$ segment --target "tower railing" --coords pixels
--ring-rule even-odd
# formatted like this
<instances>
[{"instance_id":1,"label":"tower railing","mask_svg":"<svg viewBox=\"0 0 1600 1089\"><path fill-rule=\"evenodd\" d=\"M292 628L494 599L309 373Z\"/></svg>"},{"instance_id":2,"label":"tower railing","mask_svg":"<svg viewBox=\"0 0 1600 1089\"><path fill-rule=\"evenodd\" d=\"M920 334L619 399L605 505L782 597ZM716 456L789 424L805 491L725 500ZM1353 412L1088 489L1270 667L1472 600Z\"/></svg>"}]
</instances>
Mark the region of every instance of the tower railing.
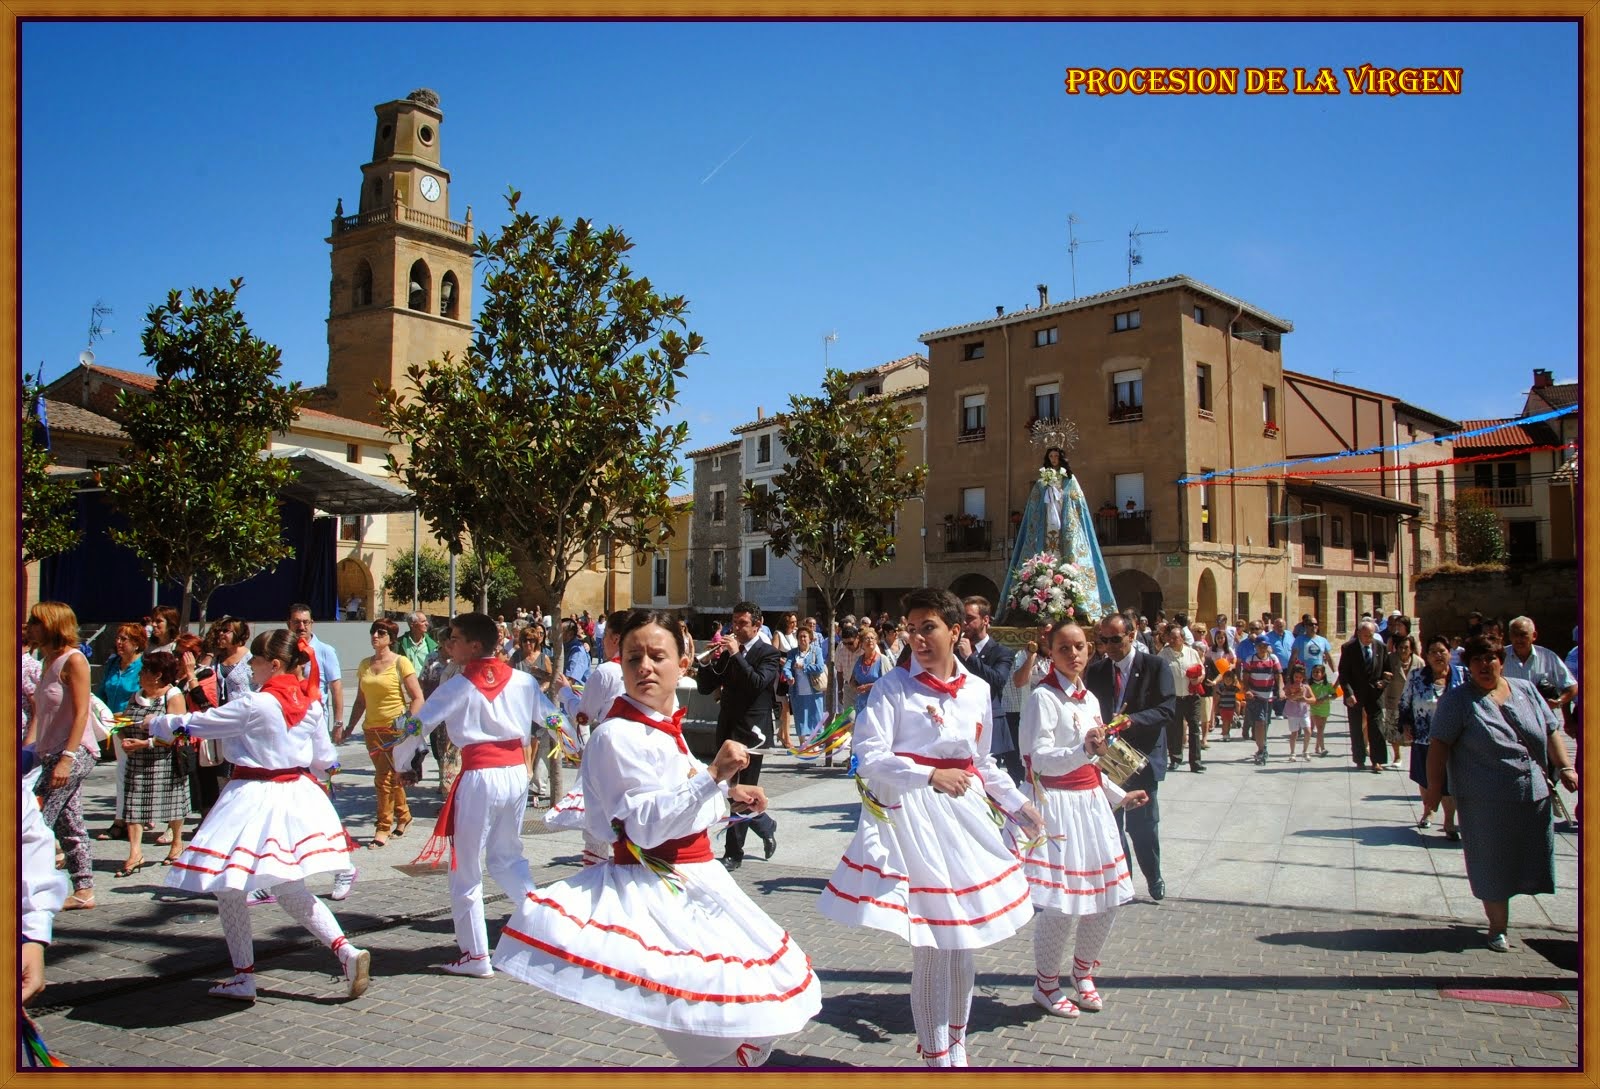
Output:
<instances>
[{"instance_id":1,"label":"tower railing","mask_svg":"<svg viewBox=\"0 0 1600 1089\"><path fill-rule=\"evenodd\" d=\"M333 218L334 232L338 233L395 222L415 225L449 235L461 241L472 242L472 229L468 223L460 223L401 204L395 204L372 209L352 215Z\"/></svg>"}]
</instances>

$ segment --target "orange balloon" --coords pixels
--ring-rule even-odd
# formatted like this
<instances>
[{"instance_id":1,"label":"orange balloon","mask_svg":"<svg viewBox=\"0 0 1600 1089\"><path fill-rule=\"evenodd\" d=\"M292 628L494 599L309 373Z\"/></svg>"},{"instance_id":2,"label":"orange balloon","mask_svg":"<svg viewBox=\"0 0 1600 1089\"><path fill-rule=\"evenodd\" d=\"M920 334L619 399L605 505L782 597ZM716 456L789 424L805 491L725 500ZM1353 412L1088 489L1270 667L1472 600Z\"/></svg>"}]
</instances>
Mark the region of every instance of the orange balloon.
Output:
<instances>
[{"instance_id":1,"label":"orange balloon","mask_svg":"<svg viewBox=\"0 0 1600 1089\"><path fill-rule=\"evenodd\" d=\"M1223 658L1217 660L1216 668L1217 668L1219 675L1227 673L1232 667L1231 659Z\"/></svg>"}]
</instances>

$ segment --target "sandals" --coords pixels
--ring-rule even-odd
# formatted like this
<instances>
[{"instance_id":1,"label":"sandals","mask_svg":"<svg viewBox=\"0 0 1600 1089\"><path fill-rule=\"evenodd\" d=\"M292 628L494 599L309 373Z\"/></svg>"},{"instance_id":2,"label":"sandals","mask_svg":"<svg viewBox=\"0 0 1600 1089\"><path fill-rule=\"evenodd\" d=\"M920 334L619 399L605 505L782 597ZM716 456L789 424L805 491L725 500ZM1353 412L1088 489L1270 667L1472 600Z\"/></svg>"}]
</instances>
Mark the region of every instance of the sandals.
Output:
<instances>
[{"instance_id":1,"label":"sandals","mask_svg":"<svg viewBox=\"0 0 1600 1089\"><path fill-rule=\"evenodd\" d=\"M93 888L89 888L76 891L64 899L62 910L88 910L96 907Z\"/></svg>"},{"instance_id":2,"label":"sandals","mask_svg":"<svg viewBox=\"0 0 1600 1089\"><path fill-rule=\"evenodd\" d=\"M385 847L388 841L388 833L376 833L369 841L367 845L367 849L379 849Z\"/></svg>"},{"instance_id":3,"label":"sandals","mask_svg":"<svg viewBox=\"0 0 1600 1089\"><path fill-rule=\"evenodd\" d=\"M141 857L135 861L125 862L120 870L115 871L114 876L119 879L131 876L152 864Z\"/></svg>"},{"instance_id":4,"label":"sandals","mask_svg":"<svg viewBox=\"0 0 1600 1089\"><path fill-rule=\"evenodd\" d=\"M1099 965L1098 961L1091 963L1082 962L1075 957L1075 962L1072 977L1075 986L1077 1005L1083 1010L1090 1012L1100 1012L1103 1008L1103 1000L1095 986L1092 973Z\"/></svg>"},{"instance_id":5,"label":"sandals","mask_svg":"<svg viewBox=\"0 0 1600 1089\"><path fill-rule=\"evenodd\" d=\"M127 825L121 821L116 821L105 830L96 834L94 838L98 841L107 841L115 839L127 839Z\"/></svg>"},{"instance_id":6,"label":"sandals","mask_svg":"<svg viewBox=\"0 0 1600 1089\"><path fill-rule=\"evenodd\" d=\"M1459 842L1461 839L1461 835L1458 829L1454 828L1444 829L1444 836L1448 842Z\"/></svg>"},{"instance_id":7,"label":"sandals","mask_svg":"<svg viewBox=\"0 0 1600 1089\"><path fill-rule=\"evenodd\" d=\"M1046 990L1037 979L1032 996L1035 1003L1039 1005L1050 1015L1074 1020L1080 1016L1079 1008L1059 986Z\"/></svg>"},{"instance_id":8,"label":"sandals","mask_svg":"<svg viewBox=\"0 0 1600 1089\"><path fill-rule=\"evenodd\" d=\"M403 836L412 822L412 818L409 816L401 821L397 822L390 834L396 838Z\"/></svg>"}]
</instances>

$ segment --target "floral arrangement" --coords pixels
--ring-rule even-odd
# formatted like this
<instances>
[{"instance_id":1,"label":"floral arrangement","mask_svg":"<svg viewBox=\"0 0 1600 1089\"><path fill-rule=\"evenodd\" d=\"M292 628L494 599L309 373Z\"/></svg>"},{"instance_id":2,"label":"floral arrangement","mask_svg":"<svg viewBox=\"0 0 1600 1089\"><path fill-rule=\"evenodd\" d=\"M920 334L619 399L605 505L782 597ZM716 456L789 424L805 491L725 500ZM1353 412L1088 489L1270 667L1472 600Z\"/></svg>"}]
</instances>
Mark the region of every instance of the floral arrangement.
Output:
<instances>
[{"instance_id":1,"label":"floral arrangement","mask_svg":"<svg viewBox=\"0 0 1600 1089\"><path fill-rule=\"evenodd\" d=\"M1063 470L1046 466L1039 470L1039 481L1047 486L1062 487L1065 481L1065 474Z\"/></svg>"},{"instance_id":2,"label":"floral arrangement","mask_svg":"<svg viewBox=\"0 0 1600 1089\"><path fill-rule=\"evenodd\" d=\"M1058 622L1070 617L1081 623L1091 623L1099 619L1092 611L1091 603L1098 599L1097 586L1092 570L1069 561L1063 561L1054 553L1043 551L1025 560L1019 570L1006 605L1007 611L1014 610L1027 614L1032 620Z\"/></svg>"}]
</instances>

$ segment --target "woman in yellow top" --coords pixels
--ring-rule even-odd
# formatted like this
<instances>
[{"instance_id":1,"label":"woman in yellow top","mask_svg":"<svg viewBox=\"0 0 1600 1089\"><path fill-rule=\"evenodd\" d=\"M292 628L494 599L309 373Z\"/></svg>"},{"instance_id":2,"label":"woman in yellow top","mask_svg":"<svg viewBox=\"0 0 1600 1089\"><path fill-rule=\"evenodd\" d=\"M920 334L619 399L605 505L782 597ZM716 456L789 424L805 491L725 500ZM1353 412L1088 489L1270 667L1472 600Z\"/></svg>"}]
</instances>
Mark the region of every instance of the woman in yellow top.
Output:
<instances>
[{"instance_id":1,"label":"woman in yellow top","mask_svg":"<svg viewBox=\"0 0 1600 1089\"><path fill-rule=\"evenodd\" d=\"M359 689L348 725L341 738L349 736L366 713L369 722L363 736L374 767L377 809L375 831L368 848L385 847L391 833L401 837L412 821L403 787L390 758L390 751L399 734L392 724L401 716L420 711L424 697L414 668L408 658L394 650L399 631L397 623L382 617L372 623L369 631L374 654L359 663L357 677Z\"/></svg>"}]
</instances>

